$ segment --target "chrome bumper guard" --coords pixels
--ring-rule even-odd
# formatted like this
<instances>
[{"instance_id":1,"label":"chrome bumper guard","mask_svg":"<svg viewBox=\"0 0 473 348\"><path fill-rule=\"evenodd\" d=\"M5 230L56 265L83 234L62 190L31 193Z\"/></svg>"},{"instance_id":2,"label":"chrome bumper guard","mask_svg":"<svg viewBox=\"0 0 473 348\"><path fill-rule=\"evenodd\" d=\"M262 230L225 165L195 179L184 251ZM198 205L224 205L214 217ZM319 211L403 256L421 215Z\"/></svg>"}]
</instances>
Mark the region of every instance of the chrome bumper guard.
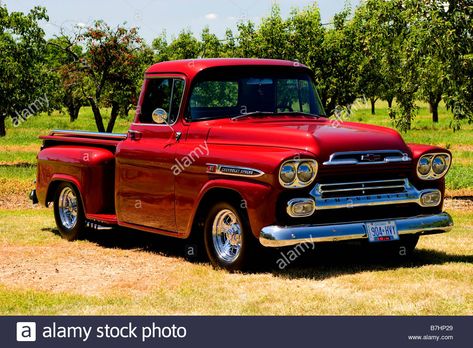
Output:
<instances>
[{"instance_id":1,"label":"chrome bumper guard","mask_svg":"<svg viewBox=\"0 0 473 348\"><path fill-rule=\"evenodd\" d=\"M432 234L448 232L453 228L453 221L451 217L447 212L442 213L433 215L424 215L406 218L375 220L338 224L312 225L278 226L269 226L265 227L261 230L259 239L261 244L266 247L284 247L304 243L325 242L329 242L360 239L367 239L366 223L378 221L395 221L399 235L416 234Z\"/></svg>"},{"instance_id":2,"label":"chrome bumper guard","mask_svg":"<svg viewBox=\"0 0 473 348\"><path fill-rule=\"evenodd\" d=\"M426 194L437 193L441 198L441 192L437 189L431 189L417 190L414 186L409 183L408 179L396 179L393 180L337 183L329 184L317 184L311 192L311 196L315 199L315 210L323 210L336 209L386 205L415 203L423 207L436 206L440 203L440 199L436 204L430 205L423 204L421 197ZM347 196L323 198L323 194L329 194L332 193L342 193L347 194ZM400 192L392 193L380 193L370 194L376 190L383 191L383 190L399 189ZM352 195L349 193L363 191L362 195L358 194Z\"/></svg>"}]
</instances>

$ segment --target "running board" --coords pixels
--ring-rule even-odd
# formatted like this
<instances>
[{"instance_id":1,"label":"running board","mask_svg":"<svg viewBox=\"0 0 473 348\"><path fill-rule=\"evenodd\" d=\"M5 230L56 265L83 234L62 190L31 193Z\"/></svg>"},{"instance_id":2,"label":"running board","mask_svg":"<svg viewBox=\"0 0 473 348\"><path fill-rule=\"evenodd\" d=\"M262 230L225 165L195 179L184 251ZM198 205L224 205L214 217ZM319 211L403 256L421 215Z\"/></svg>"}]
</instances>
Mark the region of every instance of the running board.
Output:
<instances>
[{"instance_id":1,"label":"running board","mask_svg":"<svg viewBox=\"0 0 473 348\"><path fill-rule=\"evenodd\" d=\"M86 214L86 226L95 230L108 230L112 229L114 225L117 225L117 219L115 214Z\"/></svg>"},{"instance_id":2,"label":"running board","mask_svg":"<svg viewBox=\"0 0 473 348\"><path fill-rule=\"evenodd\" d=\"M110 230L114 227L110 226L105 226L98 224L94 222L88 221L86 221L86 227L89 228L96 230Z\"/></svg>"}]
</instances>

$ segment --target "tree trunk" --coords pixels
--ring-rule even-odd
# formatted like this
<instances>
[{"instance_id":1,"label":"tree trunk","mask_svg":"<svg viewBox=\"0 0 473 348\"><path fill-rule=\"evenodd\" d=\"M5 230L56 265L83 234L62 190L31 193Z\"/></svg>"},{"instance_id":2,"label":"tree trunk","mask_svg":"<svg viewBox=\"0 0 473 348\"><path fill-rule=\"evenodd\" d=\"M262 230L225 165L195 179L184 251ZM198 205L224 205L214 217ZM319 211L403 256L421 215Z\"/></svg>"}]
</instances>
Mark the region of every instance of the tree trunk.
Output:
<instances>
[{"instance_id":1,"label":"tree trunk","mask_svg":"<svg viewBox=\"0 0 473 348\"><path fill-rule=\"evenodd\" d=\"M4 115L0 115L0 137L2 137L6 136L6 129L5 124L6 116Z\"/></svg>"},{"instance_id":2,"label":"tree trunk","mask_svg":"<svg viewBox=\"0 0 473 348\"><path fill-rule=\"evenodd\" d=\"M115 102L112 103L111 117L107 126L107 133L109 133L113 132L114 125L117 117L119 113L119 104Z\"/></svg>"},{"instance_id":3,"label":"tree trunk","mask_svg":"<svg viewBox=\"0 0 473 348\"><path fill-rule=\"evenodd\" d=\"M389 109L390 108L392 108L393 99L395 98L391 97L388 97L387 100Z\"/></svg>"},{"instance_id":4,"label":"tree trunk","mask_svg":"<svg viewBox=\"0 0 473 348\"><path fill-rule=\"evenodd\" d=\"M99 132L105 132L103 121L100 110L95 101L92 97L89 97L88 99L89 103L91 106L94 116L96 125Z\"/></svg>"},{"instance_id":5,"label":"tree trunk","mask_svg":"<svg viewBox=\"0 0 473 348\"><path fill-rule=\"evenodd\" d=\"M371 106L371 114L374 115L375 115L375 104L377 100L377 98L370 98Z\"/></svg>"},{"instance_id":6,"label":"tree trunk","mask_svg":"<svg viewBox=\"0 0 473 348\"><path fill-rule=\"evenodd\" d=\"M441 100L441 96L430 97L429 104L430 111L432 114L432 120L434 123L438 123L439 122L438 107Z\"/></svg>"},{"instance_id":7,"label":"tree trunk","mask_svg":"<svg viewBox=\"0 0 473 348\"><path fill-rule=\"evenodd\" d=\"M80 104L79 106L72 102L72 103L67 106L69 117L70 115L70 121L71 123L78 119L78 117L80 109Z\"/></svg>"},{"instance_id":8,"label":"tree trunk","mask_svg":"<svg viewBox=\"0 0 473 348\"><path fill-rule=\"evenodd\" d=\"M434 105L436 106L432 106L432 119L434 123L438 123L439 119L438 114L438 105Z\"/></svg>"}]
</instances>

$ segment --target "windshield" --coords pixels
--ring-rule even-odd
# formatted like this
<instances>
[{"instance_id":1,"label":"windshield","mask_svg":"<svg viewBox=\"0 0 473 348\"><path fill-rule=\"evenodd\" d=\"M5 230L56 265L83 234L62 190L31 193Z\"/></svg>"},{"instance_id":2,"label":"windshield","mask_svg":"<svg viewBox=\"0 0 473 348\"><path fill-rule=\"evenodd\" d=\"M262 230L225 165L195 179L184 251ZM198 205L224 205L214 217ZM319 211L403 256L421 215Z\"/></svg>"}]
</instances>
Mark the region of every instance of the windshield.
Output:
<instances>
[{"instance_id":1,"label":"windshield","mask_svg":"<svg viewBox=\"0 0 473 348\"><path fill-rule=\"evenodd\" d=\"M198 76L192 88L186 114L188 119L197 120L234 117L252 113L296 114L300 113L318 116L325 115L313 81L308 73L286 69L269 69L262 67L259 71L254 69L231 69L227 67L214 70L210 72L205 72Z\"/></svg>"}]
</instances>

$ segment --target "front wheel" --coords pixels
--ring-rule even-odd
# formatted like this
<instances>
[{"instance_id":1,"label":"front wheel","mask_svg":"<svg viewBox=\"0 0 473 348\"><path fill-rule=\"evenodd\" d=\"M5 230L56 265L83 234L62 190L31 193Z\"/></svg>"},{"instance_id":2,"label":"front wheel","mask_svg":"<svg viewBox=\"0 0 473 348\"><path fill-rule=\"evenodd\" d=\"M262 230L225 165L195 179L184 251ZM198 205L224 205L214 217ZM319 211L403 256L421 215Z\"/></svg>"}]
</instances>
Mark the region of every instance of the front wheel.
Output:
<instances>
[{"instance_id":1,"label":"front wheel","mask_svg":"<svg viewBox=\"0 0 473 348\"><path fill-rule=\"evenodd\" d=\"M72 184L63 182L57 187L54 198L54 212L56 224L62 237L67 240L72 241L80 238L85 226L85 220L84 213L80 196L76 188Z\"/></svg>"},{"instance_id":2,"label":"front wheel","mask_svg":"<svg viewBox=\"0 0 473 348\"><path fill-rule=\"evenodd\" d=\"M234 271L242 270L249 266L249 262L253 252L255 241L250 229L248 221L243 211L226 202L222 202L214 205L210 210L205 221L204 234L204 238L206 251L209 258L214 267Z\"/></svg>"}]
</instances>

